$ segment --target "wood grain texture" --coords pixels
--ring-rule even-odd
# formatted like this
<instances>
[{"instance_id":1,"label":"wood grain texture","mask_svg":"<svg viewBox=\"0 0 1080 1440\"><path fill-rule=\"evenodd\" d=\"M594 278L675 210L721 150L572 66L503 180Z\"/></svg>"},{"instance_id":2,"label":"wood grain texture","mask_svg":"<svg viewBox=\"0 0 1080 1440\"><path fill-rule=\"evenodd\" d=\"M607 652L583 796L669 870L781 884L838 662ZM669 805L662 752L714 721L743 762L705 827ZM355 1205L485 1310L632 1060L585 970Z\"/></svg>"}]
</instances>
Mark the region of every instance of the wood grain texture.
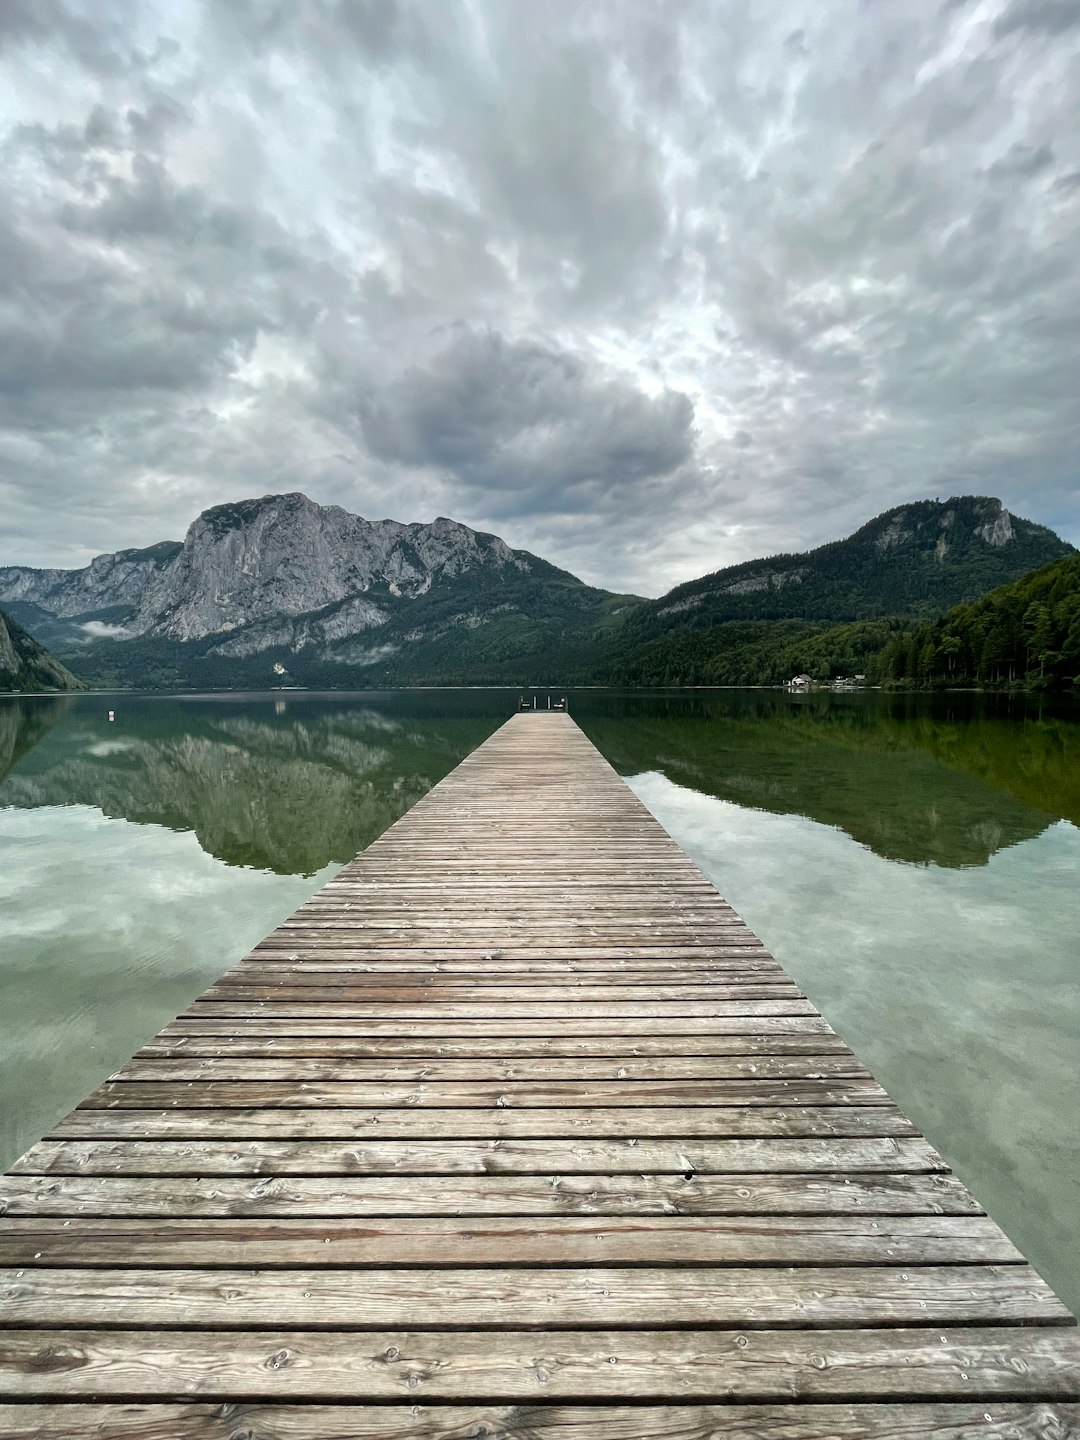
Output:
<instances>
[{"instance_id":1,"label":"wood grain texture","mask_svg":"<svg viewBox=\"0 0 1080 1440\"><path fill-rule=\"evenodd\" d=\"M570 1216L511 1218L479 1217L468 1220L425 1217L286 1219L89 1217L0 1219L0 1263L17 1268L35 1266L235 1266L239 1257L252 1266L422 1266L430 1268L514 1264L791 1265L1017 1263L1023 1257L988 1216L747 1216L728 1217L640 1216L593 1219Z\"/></svg>"},{"instance_id":2,"label":"wood grain texture","mask_svg":"<svg viewBox=\"0 0 1080 1440\"><path fill-rule=\"evenodd\" d=\"M0 1432L11 1440L100 1440L123 1436L127 1440L339 1440L1076 1440L1080 1433L1080 1405L995 1403L990 1413L983 1404L957 1403L767 1405L569 1406L441 1406L206 1404L80 1405L48 1404L0 1405Z\"/></svg>"},{"instance_id":3,"label":"wood grain texture","mask_svg":"<svg viewBox=\"0 0 1080 1440\"><path fill-rule=\"evenodd\" d=\"M390 1038L408 1036L429 1041L436 1037L459 1038L464 1034L476 1037L603 1036L692 1036L704 1041L720 1036L831 1036L833 1032L825 1020L816 1015L784 1016L659 1016L652 1014L621 1018L609 1016L584 1017L561 1010L550 1016L523 1018L472 1017L453 1019L441 1007L408 1017L384 1015L376 1018L347 1013L333 1018L305 1015L276 1016L266 1013L245 1017L186 1012L158 1033L167 1038L191 1035L342 1037Z\"/></svg>"},{"instance_id":4,"label":"wood grain texture","mask_svg":"<svg viewBox=\"0 0 1080 1440\"><path fill-rule=\"evenodd\" d=\"M0 1179L0 1436L239 1440L739 1440L1065 1440L1080 1426L1080 1339L1068 1312L735 912L667 836L566 715L517 715L98 1088Z\"/></svg>"},{"instance_id":5,"label":"wood grain texture","mask_svg":"<svg viewBox=\"0 0 1080 1440\"><path fill-rule=\"evenodd\" d=\"M360 1109L341 1107L239 1109L78 1109L56 1125L53 1138L285 1138L322 1139L376 1137L388 1139L449 1138L489 1140L497 1138L642 1137L712 1138L792 1136L891 1136L916 1134L915 1127L893 1105L864 1106L633 1107L620 1109L603 1107L546 1109L533 1107Z\"/></svg>"},{"instance_id":6,"label":"wood grain texture","mask_svg":"<svg viewBox=\"0 0 1080 1440\"><path fill-rule=\"evenodd\" d=\"M691 1178L656 1175L560 1175L411 1176L406 1185L397 1177L276 1175L255 1180L230 1176L149 1178L9 1175L0 1179L0 1214L73 1216L98 1213L122 1216L426 1215L691 1214L979 1214L978 1203L952 1174L837 1174L789 1174L696 1175Z\"/></svg>"},{"instance_id":7,"label":"wood grain texture","mask_svg":"<svg viewBox=\"0 0 1080 1440\"><path fill-rule=\"evenodd\" d=\"M432 1080L401 1083L303 1080L246 1082L242 1081L106 1082L83 1101L79 1109L250 1109L256 1106L291 1108L386 1108L573 1109L654 1107L861 1106L893 1104L877 1082L869 1078L769 1079L745 1078L706 1080L582 1080L462 1082Z\"/></svg>"},{"instance_id":8,"label":"wood grain texture","mask_svg":"<svg viewBox=\"0 0 1080 1440\"><path fill-rule=\"evenodd\" d=\"M670 1268L463 1268L435 1271L376 1268L357 1270L279 1270L271 1274L245 1268L168 1270L44 1268L0 1270L0 1310L7 1325L76 1327L185 1326L244 1328L259 1325L268 1314L280 1326L321 1329L449 1328L570 1329L585 1327L640 1329L693 1326L731 1328L927 1325L1062 1324L1070 1315L1030 1266L945 1266L770 1270L727 1268L686 1270L674 1277Z\"/></svg>"},{"instance_id":9,"label":"wood grain texture","mask_svg":"<svg viewBox=\"0 0 1080 1440\"><path fill-rule=\"evenodd\" d=\"M226 1395L238 1400L307 1399L330 1401L498 1401L525 1403L589 1396L598 1400L705 1401L721 1393L733 1401L894 1400L898 1391L911 1398L1074 1400L1080 1371L1080 1336L1075 1329L1052 1327L963 1327L955 1330L879 1329L812 1331L535 1331L453 1331L328 1332L305 1330L0 1330L0 1397L100 1399L114 1393L137 1399Z\"/></svg>"},{"instance_id":10,"label":"wood grain texture","mask_svg":"<svg viewBox=\"0 0 1080 1440\"><path fill-rule=\"evenodd\" d=\"M380 1082L399 1084L450 1081L536 1082L649 1081L741 1079L745 1080L867 1078L867 1072L849 1052L832 1055L675 1056L639 1057L623 1055L611 1057L419 1057L410 1061L387 1056L349 1057L305 1057L273 1055L268 1057L200 1056L181 1053L167 1057L139 1055L111 1077L111 1081L173 1082L182 1081L257 1081Z\"/></svg>"},{"instance_id":11,"label":"wood grain texture","mask_svg":"<svg viewBox=\"0 0 1080 1440\"><path fill-rule=\"evenodd\" d=\"M227 1033L223 1035L159 1034L137 1052L136 1060L158 1057L215 1056L365 1058L463 1058L507 1061L507 1055L491 1056L492 1047L485 1036L472 1034L447 1037L402 1036L362 1037L305 1035L265 1036ZM600 1036L564 1034L556 1036L518 1036L506 1050L513 1058L509 1062L545 1058L618 1056L625 1058L694 1056L698 1057L816 1055L840 1056L861 1070L859 1063L836 1034L810 1034L726 1035L706 1032L700 1035L643 1036L635 1034Z\"/></svg>"},{"instance_id":12,"label":"wood grain texture","mask_svg":"<svg viewBox=\"0 0 1080 1440\"><path fill-rule=\"evenodd\" d=\"M175 1175L284 1174L325 1175L592 1174L607 1175L836 1172L942 1172L948 1166L922 1137L860 1139L505 1140L483 1142L455 1140L402 1142L375 1140L357 1142L327 1141L247 1140L243 1142L148 1140L86 1142L42 1140L16 1163L13 1175Z\"/></svg>"}]
</instances>

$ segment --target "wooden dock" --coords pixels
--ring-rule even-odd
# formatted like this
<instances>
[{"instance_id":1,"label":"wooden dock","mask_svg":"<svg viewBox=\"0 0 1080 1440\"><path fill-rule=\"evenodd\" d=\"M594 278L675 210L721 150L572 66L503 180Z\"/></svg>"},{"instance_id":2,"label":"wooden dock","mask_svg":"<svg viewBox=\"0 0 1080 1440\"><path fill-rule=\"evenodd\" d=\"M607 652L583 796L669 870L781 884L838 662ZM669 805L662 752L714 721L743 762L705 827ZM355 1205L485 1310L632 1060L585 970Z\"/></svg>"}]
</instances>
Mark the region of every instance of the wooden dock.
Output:
<instances>
[{"instance_id":1,"label":"wooden dock","mask_svg":"<svg viewBox=\"0 0 1080 1440\"><path fill-rule=\"evenodd\" d=\"M975 1437L1052 1440L1080 1434L1080 1338L1069 1313L752 934L564 713L518 714L377 841L32 1148L0 1182L0 1429L4 1437L133 1437L137 1440L795 1440Z\"/></svg>"}]
</instances>

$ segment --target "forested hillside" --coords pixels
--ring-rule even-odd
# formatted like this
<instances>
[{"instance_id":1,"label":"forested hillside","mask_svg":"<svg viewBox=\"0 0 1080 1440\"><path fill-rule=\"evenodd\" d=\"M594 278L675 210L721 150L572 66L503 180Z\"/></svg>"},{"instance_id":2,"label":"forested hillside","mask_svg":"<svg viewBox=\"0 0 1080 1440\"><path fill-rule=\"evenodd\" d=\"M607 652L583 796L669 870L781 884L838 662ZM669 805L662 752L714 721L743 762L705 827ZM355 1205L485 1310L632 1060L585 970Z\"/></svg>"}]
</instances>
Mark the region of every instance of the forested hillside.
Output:
<instances>
[{"instance_id":1,"label":"forested hillside","mask_svg":"<svg viewBox=\"0 0 1080 1440\"><path fill-rule=\"evenodd\" d=\"M896 634L903 633L910 621L892 618L835 625L799 620L727 622L700 629L664 636L641 646L607 669L603 677L610 682L632 686L710 685L776 685L804 672L817 679L866 672L870 662Z\"/></svg>"},{"instance_id":2,"label":"forested hillside","mask_svg":"<svg viewBox=\"0 0 1080 1440\"><path fill-rule=\"evenodd\" d=\"M930 619L955 604L976 599L996 585L1011 581L1038 567L1072 552L1073 547L1047 528L1011 514L996 497L964 496L942 501L916 501L882 513L848 537L800 554L785 554L732 566L683 584L641 608L629 621L628 630L643 642L672 631L707 627L722 621L794 619L839 622L906 614Z\"/></svg>"},{"instance_id":3,"label":"forested hillside","mask_svg":"<svg viewBox=\"0 0 1080 1440\"><path fill-rule=\"evenodd\" d=\"M986 591L1075 551L1050 530L1010 514L996 498L970 496L906 504L880 515L847 538L802 554L777 556L732 567L679 586L666 595L627 612L623 626L614 636L600 678L628 685L776 684L804 671L816 679L871 672L876 658L899 634L963 601L977 601Z\"/></svg>"},{"instance_id":4,"label":"forested hillside","mask_svg":"<svg viewBox=\"0 0 1080 1440\"><path fill-rule=\"evenodd\" d=\"M872 674L880 683L925 686L970 686L1053 688L1080 687L1080 554L1073 554L1013 583L997 588L975 603L956 606L939 619L894 638L873 663Z\"/></svg>"},{"instance_id":5,"label":"forested hillside","mask_svg":"<svg viewBox=\"0 0 1080 1440\"><path fill-rule=\"evenodd\" d=\"M965 667L957 648L938 662L938 644L921 632L916 655L904 635L961 603L976 606L987 591L1077 552L1051 530L1011 514L997 498L970 496L908 503L880 515L846 538L801 554L774 556L719 570L652 600L595 589L536 555L510 548L500 538L445 518L426 524L366 520L294 492L212 508L192 522L184 542L99 556L81 571L0 568L0 600L94 687L143 689L342 688L431 685L773 685L805 672L817 680L856 674L908 683L937 683L943 666L956 683L1022 684L1033 648L1018 648L1005 621ZM1068 632L1050 644L1047 620L1038 631L1038 683L1055 684L1070 671ZM8 680L9 688L68 683L39 659L39 682Z\"/></svg>"},{"instance_id":6,"label":"forested hillside","mask_svg":"<svg viewBox=\"0 0 1080 1440\"><path fill-rule=\"evenodd\" d=\"M85 688L81 682L12 618L0 611L0 692L70 691Z\"/></svg>"}]
</instances>

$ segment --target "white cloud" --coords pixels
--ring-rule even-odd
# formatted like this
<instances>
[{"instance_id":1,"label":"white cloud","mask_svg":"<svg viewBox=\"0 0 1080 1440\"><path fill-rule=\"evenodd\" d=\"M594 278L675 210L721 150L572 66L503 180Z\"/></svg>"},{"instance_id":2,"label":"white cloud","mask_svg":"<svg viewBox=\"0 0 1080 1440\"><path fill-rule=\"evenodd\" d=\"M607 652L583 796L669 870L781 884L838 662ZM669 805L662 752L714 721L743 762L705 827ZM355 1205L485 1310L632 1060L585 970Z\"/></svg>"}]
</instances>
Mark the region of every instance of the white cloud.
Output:
<instances>
[{"instance_id":1,"label":"white cloud","mask_svg":"<svg viewBox=\"0 0 1080 1440\"><path fill-rule=\"evenodd\" d=\"M122 625L113 625L99 621L88 621L77 626L91 639L126 638L131 632Z\"/></svg>"}]
</instances>

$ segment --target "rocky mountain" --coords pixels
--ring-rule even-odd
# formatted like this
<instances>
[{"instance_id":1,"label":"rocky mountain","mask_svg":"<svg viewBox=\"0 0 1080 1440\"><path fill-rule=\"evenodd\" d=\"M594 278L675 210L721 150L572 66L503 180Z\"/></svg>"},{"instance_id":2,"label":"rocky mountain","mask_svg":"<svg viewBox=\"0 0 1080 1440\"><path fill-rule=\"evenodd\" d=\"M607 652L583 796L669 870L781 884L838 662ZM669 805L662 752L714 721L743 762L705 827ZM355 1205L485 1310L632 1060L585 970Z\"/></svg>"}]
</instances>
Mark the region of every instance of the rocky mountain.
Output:
<instances>
[{"instance_id":1,"label":"rocky mountain","mask_svg":"<svg viewBox=\"0 0 1080 1440\"><path fill-rule=\"evenodd\" d=\"M969 496L912 503L883 513L846 538L801 554L786 554L729 567L680 586L630 613L602 673L606 680L629 685L702 684L773 684L802 671L818 677L869 670L872 658L901 631L1074 552L1073 547L1046 528L1010 514L996 498Z\"/></svg>"},{"instance_id":2,"label":"rocky mountain","mask_svg":"<svg viewBox=\"0 0 1080 1440\"><path fill-rule=\"evenodd\" d=\"M131 549L96 557L86 568L79 570L45 569L17 566L0 568L0 592L6 602L29 603L56 617L79 617L115 609L134 611L139 605L152 579L177 556L182 548L179 543L166 542L143 550Z\"/></svg>"},{"instance_id":3,"label":"rocky mountain","mask_svg":"<svg viewBox=\"0 0 1080 1440\"><path fill-rule=\"evenodd\" d=\"M669 629L735 619L794 619L844 621L905 614L933 615L1072 552L1073 547L1045 527L1012 515L997 498L967 496L911 503L884 512L846 538L803 553L781 555L726 568L684 584L641 609L638 626Z\"/></svg>"},{"instance_id":4,"label":"rocky mountain","mask_svg":"<svg viewBox=\"0 0 1080 1440\"><path fill-rule=\"evenodd\" d=\"M0 569L0 593L6 601L33 605L55 617L82 621L89 639L103 631L102 615L129 636L154 635L186 642L255 628L243 643L234 638L223 653L241 654L282 644L294 649L371 630L387 622L397 600L418 598L440 583L480 570L529 573L536 558L510 549L502 540L441 517L430 525L367 521L336 507L320 507L302 494L294 493L215 507L196 518L182 544L170 543L98 557L83 571Z\"/></svg>"},{"instance_id":5,"label":"rocky mountain","mask_svg":"<svg viewBox=\"0 0 1080 1440\"><path fill-rule=\"evenodd\" d=\"M426 524L372 522L293 493L215 507L198 517L182 542L100 556L82 571L0 568L0 604L95 684L163 687L183 685L221 688L286 684L317 686L619 681L636 684L757 682L773 673L759 658L783 640L797 645L824 623L927 619L1073 551L1053 532L1012 515L997 500L978 496L912 503L881 515L847 538L802 554L777 556L719 570L650 602L593 588L540 558L446 518ZM881 647L889 634L855 636L854 654ZM736 621L755 628L737 636L727 628ZM772 629L775 621L798 622L797 631Z\"/></svg>"},{"instance_id":6,"label":"rocky mountain","mask_svg":"<svg viewBox=\"0 0 1080 1440\"><path fill-rule=\"evenodd\" d=\"M338 507L322 507L298 492L216 507L197 517L183 542L98 557L82 571L0 568L0 597L11 610L101 683L257 684L289 676L298 683L342 684L344 666L412 677L457 679L461 664L510 656L516 662L594 634L630 597L614 597L495 537L442 517L429 524L366 521Z\"/></svg>"},{"instance_id":7,"label":"rocky mountain","mask_svg":"<svg viewBox=\"0 0 1080 1440\"><path fill-rule=\"evenodd\" d=\"M85 688L82 682L72 674L16 621L0 611L0 691L70 691Z\"/></svg>"}]
</instances>

